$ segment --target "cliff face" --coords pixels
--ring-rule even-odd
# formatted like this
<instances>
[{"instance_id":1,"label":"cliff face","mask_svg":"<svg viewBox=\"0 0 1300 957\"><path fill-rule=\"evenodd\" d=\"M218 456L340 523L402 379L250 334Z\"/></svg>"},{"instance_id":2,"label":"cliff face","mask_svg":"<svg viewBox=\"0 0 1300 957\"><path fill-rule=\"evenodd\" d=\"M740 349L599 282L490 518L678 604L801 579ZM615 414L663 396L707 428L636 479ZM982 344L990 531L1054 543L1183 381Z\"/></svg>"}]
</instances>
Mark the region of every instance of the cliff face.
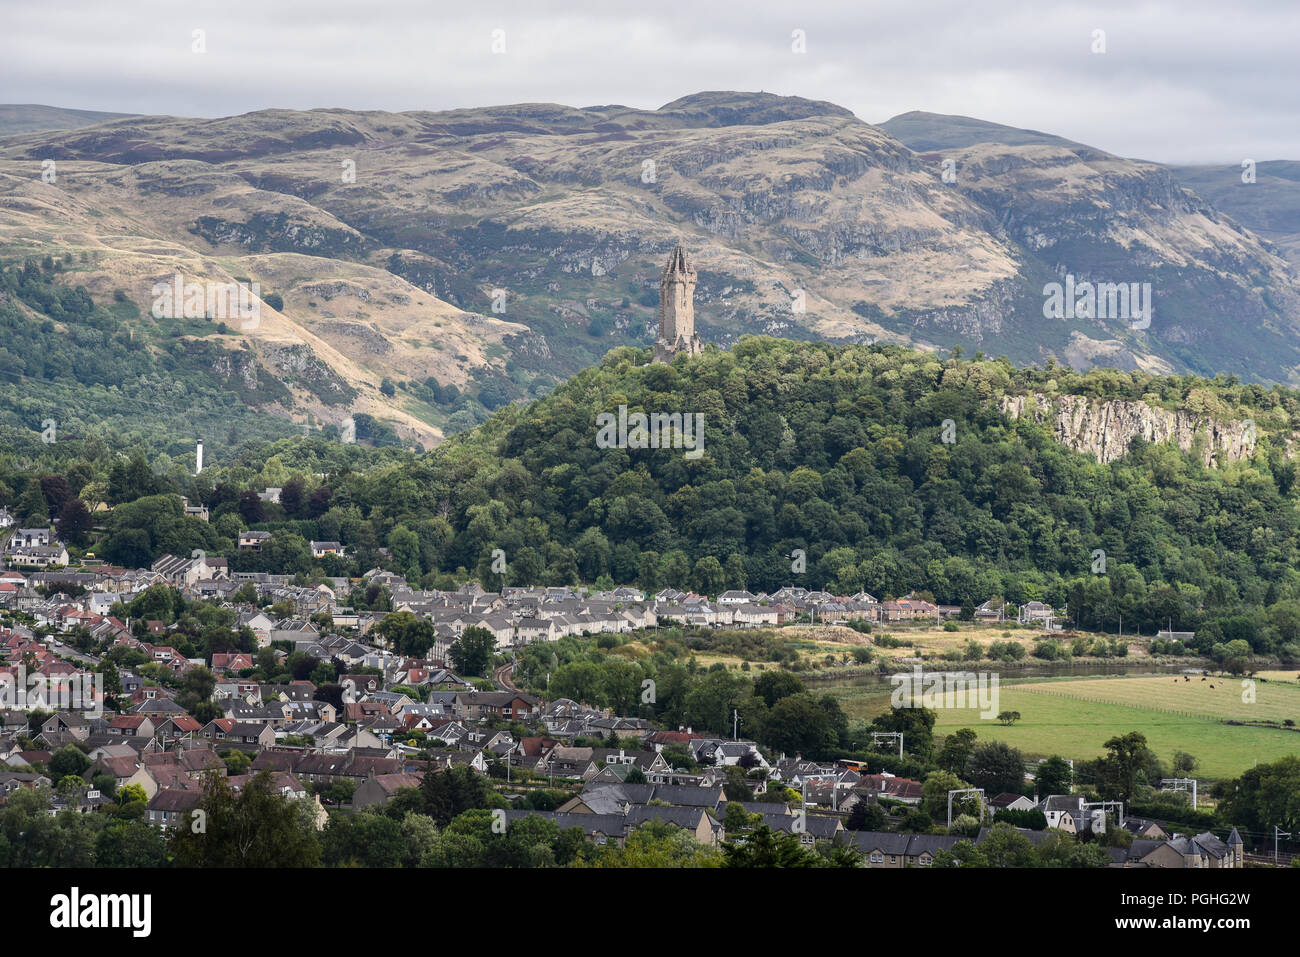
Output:
<instances>
[{"instance_id":1,"label":"cliff face","mask_svg":"<svg viewBox=\"0 0 1300 957\"><path fill-rule=\"evenodd\" d=\"M1073 450L1092 454L1104 464L1122 457L1135 436L1154 443L1176 443L1184 451L1190 451L1200 438L1203 463L1209 467L1246 458L1254 452L1257 435L1252 420L1219 421L1205 415L1182 410L1171 411L1151 406L1144 402L1127 400L1095 401L1083 396L1034 394L1026 396L1003 396L1000 407L1013 421L1027 416L1037 423L1049 426L1057 440Z\"/></svg>"}]
</instances>

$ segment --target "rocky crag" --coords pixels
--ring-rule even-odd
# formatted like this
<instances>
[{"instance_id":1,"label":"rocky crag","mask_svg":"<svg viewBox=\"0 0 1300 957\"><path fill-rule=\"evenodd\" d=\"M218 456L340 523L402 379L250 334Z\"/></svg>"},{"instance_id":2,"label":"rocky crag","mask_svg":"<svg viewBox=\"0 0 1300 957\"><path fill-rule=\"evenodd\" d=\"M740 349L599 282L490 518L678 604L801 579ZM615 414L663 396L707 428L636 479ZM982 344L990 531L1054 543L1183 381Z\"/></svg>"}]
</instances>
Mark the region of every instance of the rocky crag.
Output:
<instances>
[{"instance_id":1,"label":"rocky crag","mask_svg":"<svg viewBox=\"0 0 1300 957\"><path fill-rule=\"evenodd\" d=\"M1185 410L1165 410L1142 401L1122 400L1097 401L1080 395L1038 395L1008 395L1001 398L1001 409L1013 420L1026 418L1050 428L1058 441L1073 450L1093 455L1099 462L1108 463L1124 456L1135 437L1153 443L1173 443L1186 452L1198 448L1202 462L1209 468L1247 458L1254 452L1258 437L1255 423L1251 419L1224 420Z\"/></svg>"}]
</instances>

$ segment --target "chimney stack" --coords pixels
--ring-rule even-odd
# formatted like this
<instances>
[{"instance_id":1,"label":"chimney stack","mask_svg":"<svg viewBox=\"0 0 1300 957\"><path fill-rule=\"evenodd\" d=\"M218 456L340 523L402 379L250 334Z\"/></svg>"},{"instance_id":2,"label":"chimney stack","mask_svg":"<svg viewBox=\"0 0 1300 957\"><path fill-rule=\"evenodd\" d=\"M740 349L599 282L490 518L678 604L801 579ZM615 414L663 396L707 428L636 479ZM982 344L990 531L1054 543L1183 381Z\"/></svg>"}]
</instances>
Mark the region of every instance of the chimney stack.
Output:
<instances>
[{"instance_id":1,"label":"chimney stack","mask_svg":"<svg viewBox=\"0 0 1300 957\"><path fill-rule=\"evenodd\" d=\"M196 476L201 473L203 466L203 444L201 440L197 442L196 457Z\"/></svg>"}]
</instances>

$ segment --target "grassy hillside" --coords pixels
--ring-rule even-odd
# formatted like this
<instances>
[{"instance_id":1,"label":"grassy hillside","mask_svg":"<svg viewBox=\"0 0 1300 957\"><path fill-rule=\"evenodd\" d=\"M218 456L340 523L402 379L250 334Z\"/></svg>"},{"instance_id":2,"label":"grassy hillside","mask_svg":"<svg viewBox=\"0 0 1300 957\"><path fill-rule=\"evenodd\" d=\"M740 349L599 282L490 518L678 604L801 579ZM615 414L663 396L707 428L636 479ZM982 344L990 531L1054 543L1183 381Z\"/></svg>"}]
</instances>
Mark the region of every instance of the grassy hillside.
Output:
<instances>
[{"instance_id":1,"label":"grassy hillside","mask_svg":"<svg viewBox=\"0 0 1300 957\"><path fill-rule=\"evenodd\" d=\"M647 346L655 333L658 271L669 248L682 241L698 265L697 320L703 339L727 346L746 333L843 342L887 341L942 351L954 345L1026 362L1171 373L1231 373L1253 381L1294 381L1300 366L1300 287L1285 256L1162 169L1051 136L966 118L911 113L874 128L834 104L766 94L711 92L682 97L657 110L529 104L430 113L268 110L224 118L126 117L88 127L0 136L0 261L60 259L69 285L81 285L102 305L120 292L147 314L153 284L180 274L193 282L248 280L276 298L259 329L222 345L250 360L260 380L281 382L288 399L259 404L259 410L297 423L341 426L348 414L375 417L405 442L429 445L481 421L505 401L535 398L617 346ZM1045 319L1043 287L1070 274L1080 281L1150 283L1155 307L1150 328L1136 329L1123 319ZM303 364L324 369L355 391L345 407L296 386L291 372ZM954 163L955 182L942 178L944 161ZM55 163L56 178L43 181L46 161Z\"/></svg>"},{"instance_id":2,"label":"grassy hillside","mask_svg":"<svg viewBox=\"0 0 1300 957\"><path fill-rule=\"evenodd\" d=\"M41 448L44 423L54 421L54 441L72 442L97 435L117 443L141 439L157 450L185 455L202 438L211 446L228 447L249 440L289 436L301 431L284 419L256 411L260 405L289 401L288 389L278 380L256 374L254 365L237 349L228 351L222 340L238 339L238 332L204 320L153 321L126 298L98 305L86 291L60 281L61 275L30 264L3 269L0 285L0 446L31 455ZM346 396L346 384L333 382L341 391Z\"/></svg>"},{"instance_id":3,"label":"grassy hillside","mask_svg":"<svg viewBox=\"0 0 1300 957\"><path fill-rule=\"evenodd\" d=\"M1257 162L1255 169L1255 182L1242 182L1243 168L1239 165L1171 167L1171 171L1181 184L1201 196L1253 232L1274 245L1296 269L1300 269L1300 162L1279 160Z\"/></svg>"},{"instance_id":4,"label":"grassy hillside","mask_svg":"<svg viewBox=\"0 0 1300 957\"><path fill-rule=\"evenodd\" d=\"M1082 145L1058 136L1034 130L1015 128L970 117L912 111L894 117L877 125L914 151L924 153L939 150L963 149L978 144L992 143L1006 146L1045 145L1076 148Z\"/></svg>"},{"instance_id":5,"label":"grassy hillside","mask_svg":"<svg viewBox=\"0 0 1300 957\"><path fill-rule=\"evenodd\" d=\"M74 129L112 121L130 118L133 114L71 109L34 104L0 104L0 136L39 131Z\"/></svg>"}]
</instances>

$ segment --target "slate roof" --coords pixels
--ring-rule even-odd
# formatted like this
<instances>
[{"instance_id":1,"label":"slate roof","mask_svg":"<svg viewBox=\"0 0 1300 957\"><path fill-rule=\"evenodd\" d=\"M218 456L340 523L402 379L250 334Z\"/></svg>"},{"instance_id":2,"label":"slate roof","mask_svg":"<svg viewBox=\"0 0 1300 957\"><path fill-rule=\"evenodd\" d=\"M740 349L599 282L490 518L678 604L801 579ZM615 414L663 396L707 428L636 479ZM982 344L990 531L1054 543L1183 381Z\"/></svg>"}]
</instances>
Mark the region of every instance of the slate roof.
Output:
<instances>
[{"instance_id":1,"label":"slate roof","mask_svg":"<svg viewBox=\"0 0 1300 957\"><path fill-rule=\"evenodd\" d=\"M952 835L907 834L892 832L861 831L845 831L840 834L841 839L846 839L862 853L867 854L874 850L878 850L885 854L909 857L918 857L925 852L932 856L943 850L950 850L957 842L967 839L960 836ZM811 822L815 818L811 816L807 819Z\"/></svg>"}]
</instances>

